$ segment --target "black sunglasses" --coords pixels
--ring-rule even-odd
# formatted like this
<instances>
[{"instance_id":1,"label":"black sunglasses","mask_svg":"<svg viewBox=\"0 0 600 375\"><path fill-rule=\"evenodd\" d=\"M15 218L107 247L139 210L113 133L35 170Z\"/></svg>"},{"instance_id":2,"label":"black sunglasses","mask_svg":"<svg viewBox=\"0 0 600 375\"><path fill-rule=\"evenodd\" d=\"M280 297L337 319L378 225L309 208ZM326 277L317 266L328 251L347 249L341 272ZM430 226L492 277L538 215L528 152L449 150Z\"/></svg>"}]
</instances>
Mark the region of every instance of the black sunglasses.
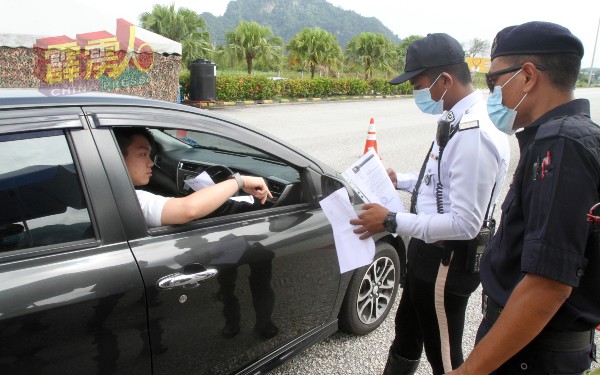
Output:
<instances>
[{"instance_id":1,"label":"black sunglasses","mask_svg":"<svg viewBox=\"0 0 600 375\"><path fill-rule=\"evenodd\" d=\"M499 71L490 72L485 75L488 88L491 94L493 93L495 85L495 80L500 76L504 74L515 72L521 70L523 66L519 66L498 70ZM532 64L540 71L544 71L547 69L544 67L536 64Z\"/></svg>"}]
</instances>

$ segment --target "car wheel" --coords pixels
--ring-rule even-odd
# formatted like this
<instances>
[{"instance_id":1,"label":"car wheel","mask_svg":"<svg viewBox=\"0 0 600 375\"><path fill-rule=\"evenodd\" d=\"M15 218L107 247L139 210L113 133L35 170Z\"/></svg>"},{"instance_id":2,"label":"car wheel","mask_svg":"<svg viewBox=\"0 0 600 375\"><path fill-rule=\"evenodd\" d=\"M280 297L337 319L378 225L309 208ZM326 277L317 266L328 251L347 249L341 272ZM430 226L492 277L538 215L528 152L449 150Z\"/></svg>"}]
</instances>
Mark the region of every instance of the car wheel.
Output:
<instances>
[{"instance_id":1,"label":"car wheel","mask_svg":"<svg viewBox=\"0 0 600 375\"><path fill-rule=\"evenodd\" d=\"M360 268L355 271L350 281L340 313L340 329L348 333L364 335L376 329L386 318L394 302L397 293L400 274L400 264L398 255L395 249L390 243L381 242L376 245L376 252L373 262L369 265Z\"/></svg>"}]
</instances>

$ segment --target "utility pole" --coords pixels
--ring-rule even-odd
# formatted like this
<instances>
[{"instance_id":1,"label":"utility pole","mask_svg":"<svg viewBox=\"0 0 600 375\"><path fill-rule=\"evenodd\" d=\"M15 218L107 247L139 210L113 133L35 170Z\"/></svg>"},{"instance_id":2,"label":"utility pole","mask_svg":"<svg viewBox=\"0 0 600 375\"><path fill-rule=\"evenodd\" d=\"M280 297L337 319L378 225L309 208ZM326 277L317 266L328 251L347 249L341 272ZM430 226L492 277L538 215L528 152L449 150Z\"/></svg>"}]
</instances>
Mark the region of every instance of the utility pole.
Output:
<instances>
[{"instance_id":1,"label":"utility pole","mask_svg":"<svg viewBox=\"0 0 600 375\"><path fill-rule=\"evenodd\" d=\"M591 86L591 80L593 73L594 59L596 51L596 47L598 39L598 34L600 30L600 19L599 17L599 22L598 24L596 36L594 46L594 50L593 50L591 66L589 71L588 86L588 87Z\"/></svg>"}]
</instances>

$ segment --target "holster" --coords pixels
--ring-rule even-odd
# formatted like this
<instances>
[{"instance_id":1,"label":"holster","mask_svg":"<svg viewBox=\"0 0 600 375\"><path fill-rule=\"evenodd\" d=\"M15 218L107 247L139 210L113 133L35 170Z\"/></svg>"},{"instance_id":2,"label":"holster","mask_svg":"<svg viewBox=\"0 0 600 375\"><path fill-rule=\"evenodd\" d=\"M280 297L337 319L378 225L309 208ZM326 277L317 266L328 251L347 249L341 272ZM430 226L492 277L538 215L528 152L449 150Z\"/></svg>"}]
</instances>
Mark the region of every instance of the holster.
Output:
<instances>
[{"instance_id":1,"label":"holster","mask_svg":"<svg viewBox=\"0 0 600 375\"><path fill-rule=\"evenodd\" d=\"M486 221L476 237L468 241L466 257L465 258L465 270L468 272L477 273L480 269L480 263L482 255L487 245L490 241L495 232L495 220Z\"/></svg>"}]
</instances>

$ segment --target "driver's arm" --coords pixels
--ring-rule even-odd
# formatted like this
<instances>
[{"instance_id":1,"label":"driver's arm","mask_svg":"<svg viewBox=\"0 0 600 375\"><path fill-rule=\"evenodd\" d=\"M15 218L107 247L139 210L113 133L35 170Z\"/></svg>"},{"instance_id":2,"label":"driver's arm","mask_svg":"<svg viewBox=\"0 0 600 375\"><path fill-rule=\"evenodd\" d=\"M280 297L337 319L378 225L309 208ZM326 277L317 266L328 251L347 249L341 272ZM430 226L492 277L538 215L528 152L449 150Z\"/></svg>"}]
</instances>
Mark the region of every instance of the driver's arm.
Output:
<instances>
[{"instance_id":1,"label":"driver's arm","mask_svg":"<svg viewBox=\"0 0 600 375\"><path fill-rule=\"evenodd\" d=\"M229 179L205 188L204 188L184 197L174 198L167 200L162 210L161 217L161 225L183 224L210 214L224 203L238 191L238 185L235 179ZM243 186L242 190L260 200L263 205L268 197L273 198L263 178L250 176L242 176Z\"/></svg>"}]
</instances>

